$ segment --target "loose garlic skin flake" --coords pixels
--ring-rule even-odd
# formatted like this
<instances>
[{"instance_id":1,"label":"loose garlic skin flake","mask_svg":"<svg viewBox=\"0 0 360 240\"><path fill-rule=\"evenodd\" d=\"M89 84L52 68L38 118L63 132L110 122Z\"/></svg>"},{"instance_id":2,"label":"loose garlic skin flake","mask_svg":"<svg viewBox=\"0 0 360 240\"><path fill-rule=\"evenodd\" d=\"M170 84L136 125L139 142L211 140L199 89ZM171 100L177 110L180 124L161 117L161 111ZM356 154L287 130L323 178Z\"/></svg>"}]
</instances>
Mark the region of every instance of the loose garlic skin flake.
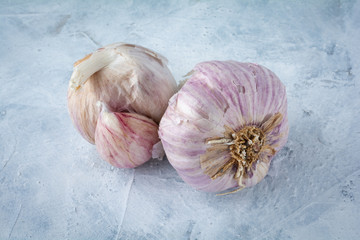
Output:
<instances>
[{"instance_id":1,"label":"loose garlic skin flake","mask_svg":"<svg viewBox=\"0 0 360 240\"><path fill-rule=\"evenodd\" d=\"M68 91L68 108L73 124L82 136L91 143L96 145L97 149L102 157L114 166L124 168L135 167L145 162L151 158L153 145L156 144L157 152L161 152L157 144L160 140L157 133L158 124L167 106L169 98L176 92L177 88L175 80L166 65L166 59L160 55L150 50L140 46L122 43L115 43L99 49L93 53L88 55L74 64L74 70L70 80ZM139 123L147 123L143 125Z\"/></svg>"},{"instance_id":2,"label":"loose garlic skin flake","mask_svg":"<svg viewBox=\"0 0 360 240\"><path fill-rule=\"evenodd\" d=\"M159 134L166 154L170 162L185 182L199 190L213 192L219 192L235 187L239 189L255 185L264 178L268 171L272 157L286 144L288 135L287 104L285 87L274 73L262 66L250 63L241 63L233 61L212 61L198 64L192 71L190 77L177 94L170 99L168 107L160 123Z\"/></svg>"}]
</instances>

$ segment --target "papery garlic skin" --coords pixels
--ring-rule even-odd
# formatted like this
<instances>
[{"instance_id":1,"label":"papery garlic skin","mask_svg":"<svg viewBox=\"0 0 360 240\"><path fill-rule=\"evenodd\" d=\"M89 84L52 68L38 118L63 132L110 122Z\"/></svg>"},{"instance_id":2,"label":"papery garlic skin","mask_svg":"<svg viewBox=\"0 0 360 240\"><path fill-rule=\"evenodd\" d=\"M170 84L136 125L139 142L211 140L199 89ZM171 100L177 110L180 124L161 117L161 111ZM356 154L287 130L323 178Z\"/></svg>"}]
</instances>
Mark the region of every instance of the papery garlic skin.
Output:
<instances>
[{"instance_id":1,"label":"papery garlic skin","mask_svg":"<svg viewBox=\"0 0 360 240\"><path fill-rule=\"evenodd\" d=\"M167 62L165 58L150 50L140 46L122 43L116 43L101 48L78 61L74 65L74 70L70 80L68 91L68 108L72 121L76 128L85 139L96 146L101 156L107 161L116 167L125 168L135 167L149 160L153 156L161 158L162 150L162 144L157 144L160 140L157 133L159 122L167 107L169 98L177 91L177 85L170 71L166 66ZM99 100L110 110L104 111L105 107L100 108L96 105Z\"/></svg>"},{"instance_id":2,"label":"papery garlic skin","mask_svg":"<svg viewBox=\"0 0 360 240\"><path fill-rule=\"evenodd\" d=\"M222 62L218 61L199 63L193 70L191 76L177 94L170 99L169 105L160 123L159 134L167 156L170 162L185 182L199 190L214 192L219 192L235 187L247 187L255 185L264 178L267 173L273 155L283 147L287 140L288 133L287 104L285 87L274 73L262 66L256 64L231 61ZM222 150L215 150L213 164L218 164L217 169L231 160L230 150L225 145L231 143L231 134L227 132L228 140L224 135L227 127L237 132L247 126L253 126L265 131L268 121L272 117L278 119L266 134L264 145L264 150L258 160L252 164L251 170L241 177L235 178L237 168L233 167L224 172L221 176L214 179L207 175L200 161L211 147L224 146ZM216 139L218 145L212 145L210 139Z\"/></svg>"},{"instance_id":3,"label":"papery garlic skin","mask_svg":"<svg viewBox=\"0 0 360 240\"><path fill-rule=\"evenodd\" d=\"M112 165L119 168L133 168L142 164L152 157L152 150L154 145L159 142L158 133L158 125L152 120L144 116L134 113L126 113L112 112L102 103L102 109L96 126L95 137L96 147L101 157Z\"/></svg>"},{"instance_id":4,"label":"papery garlic skin","mask_svg":"<svg viewBox=\"0 0 360 240\"><path fill-rule=\"evenodd\" d=\"M101 48L75 63L74 67L74 71L71 78L68 91L68 107L71 118L77 129L86 140L94 144L94 137L96 125L99 114L99 110L95 103L100 100L105 103L111 109L116 112L133 112L150 118L158 124L166 108L169 98L176 92L177 88L175 80L166 65L167 63L166 59L160 55L148 49L136 45L121 43L116 43Z\"/></svg>"}]
</instances>

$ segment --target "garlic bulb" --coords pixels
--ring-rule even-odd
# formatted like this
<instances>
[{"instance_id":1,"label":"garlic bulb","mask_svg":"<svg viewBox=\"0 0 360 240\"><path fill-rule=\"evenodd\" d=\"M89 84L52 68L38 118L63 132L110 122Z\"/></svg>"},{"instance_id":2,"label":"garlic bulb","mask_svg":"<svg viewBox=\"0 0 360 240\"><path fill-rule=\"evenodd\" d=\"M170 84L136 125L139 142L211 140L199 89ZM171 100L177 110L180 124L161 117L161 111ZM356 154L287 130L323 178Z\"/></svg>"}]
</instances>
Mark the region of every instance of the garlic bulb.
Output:
<instances>
[{"instance_id":1,"label":"garlic bulb","mask_svg":"<svg viewBox=\"0 0 360 240\"><path fill-rule=\"evenodd\" d=\"M91 143L96 144L97 149L102 157L113 165L119 167L134 167L143 163L151 158L153 145L160 141L157 134L158 124L167 106L169 98L176 92L177 88L175 80L166 65L166 59L153 51L140 46L130 44L116 43L101 48L75 63L68 90L68 107L71 119L76 128L85 139ZM99 100L102 106L96 106ZM161 152L157 147L156 152Z\"/></svg>"},{"instance_id":2,"label":"garlic bulb","mask_svg":"<svg viewBox=\"0 0 360 240\"><path fill-rule=\"evenodd\" d=\"M250 63L241 63L233 61L212 61L198 64L191 72L191 76L176 95L170 99L168 107L160 123L159 134L166 154L170 162L185 182L199 190L217 192L237 187L237 190L255 185L264 178L268 171L272 157L283 147L287 140L288 133L287 104L285 87L274 73L262 66Z\"/></svg>"}]
</instances>

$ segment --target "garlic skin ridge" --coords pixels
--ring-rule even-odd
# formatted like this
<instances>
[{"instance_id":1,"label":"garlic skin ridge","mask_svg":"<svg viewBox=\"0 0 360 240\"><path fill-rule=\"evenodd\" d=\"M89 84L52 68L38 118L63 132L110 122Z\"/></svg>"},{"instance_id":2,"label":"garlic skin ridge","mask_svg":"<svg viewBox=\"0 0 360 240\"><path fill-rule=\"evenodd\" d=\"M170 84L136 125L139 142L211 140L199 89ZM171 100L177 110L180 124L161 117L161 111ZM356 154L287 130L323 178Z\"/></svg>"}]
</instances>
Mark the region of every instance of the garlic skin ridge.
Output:
<instances>
[{"instance_id":1,"label":"garlic skin ridge","mask_svg":"<svg viewBox=\"0 0 360 240\"><path fill-rule=\"evenodd\" d=\"M167 106L169 98L177 91L177 85L171 73L167 67L167 60L162 56L146 48L137 45L122 43L115 43L110 45L103 47L88 55L74 64L74 70L69 83L68 92L68 108L70 116L74 125L85 140L96 145L95 134L99 117L101 112L96 103L100 100L112 113L121 113L121 116L132 116L132 118L125 118L134 122L134 124L144 117L151 120L157 126ZM161 153L161 145L157 144L155 157ZM158 135L152 131L143 134L153 134L153 136L144 138L158 138ZM151 158L148 154L144 154L144 160L135 162L144 162ZM97 148L106 146L102 142ZM150 153L153 146L148 146ZM133 146L126 143L122 143L126 146ZM113 128L119 128L114 125ZM158 139L154 144L160 140ZM108 158L107 161L111 162Z\"/></svg>"},{"instance_id":2,"label":"garlic skin ridge","mask_svg":"<svg viewBox=\"0 0 360 240\"><path fill-rule=\"evenodd\" d=\"M285 87L274 73L262 66L251 63L241 63L233 61L212 61L200 63L196 65L191 76L177 94L170 99L168 107L160 123L159 134L167 156L170 162L185 182L199 190L211 192L220 192L234 187L239 188L253 186L263 179L267 173L273 156L283 147L287 140L289 128L288 126L286 92ZM281 121L266 134L264 145L268 145L271 150L267 150L253 165L248 173L244 174L241 179L235 177L237 170L236 166L232 165L220 176L213 179L204 165L201 160L214 145L209 143L214 138L218 140L225 137L226 127L238 132L249 126L260 128L273 116L281 116ZM231 160L230 148L226 146L221 150L212 152L208 162L214 169L218 170Z\"/></svg>"}]
</instances>

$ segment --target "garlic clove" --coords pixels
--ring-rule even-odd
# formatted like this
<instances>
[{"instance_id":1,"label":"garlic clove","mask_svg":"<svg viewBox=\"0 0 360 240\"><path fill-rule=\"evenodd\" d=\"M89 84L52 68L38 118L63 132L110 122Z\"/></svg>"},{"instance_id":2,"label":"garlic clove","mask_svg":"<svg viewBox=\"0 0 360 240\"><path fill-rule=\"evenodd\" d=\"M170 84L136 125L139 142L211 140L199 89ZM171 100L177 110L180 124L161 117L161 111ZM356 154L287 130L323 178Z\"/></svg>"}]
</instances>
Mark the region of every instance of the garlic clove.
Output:
<instances>
[{"instance_id":1,"label":"garlic clove","mask_svg":"<svg viewBox=\"0 0 360 240\"><path fill-rule=\"evenodd\" d=\"M97 122L95 133L95 141L96 147L101 157L115 167L124 168L133 168L138 166L149 160L152 156L153 146L159 142L158 133L157 135L158 126L154 121L144 116L135 113L115 112L111 112L104 103L98 102L102 109Z\"/></svg>"}]
</instances>

